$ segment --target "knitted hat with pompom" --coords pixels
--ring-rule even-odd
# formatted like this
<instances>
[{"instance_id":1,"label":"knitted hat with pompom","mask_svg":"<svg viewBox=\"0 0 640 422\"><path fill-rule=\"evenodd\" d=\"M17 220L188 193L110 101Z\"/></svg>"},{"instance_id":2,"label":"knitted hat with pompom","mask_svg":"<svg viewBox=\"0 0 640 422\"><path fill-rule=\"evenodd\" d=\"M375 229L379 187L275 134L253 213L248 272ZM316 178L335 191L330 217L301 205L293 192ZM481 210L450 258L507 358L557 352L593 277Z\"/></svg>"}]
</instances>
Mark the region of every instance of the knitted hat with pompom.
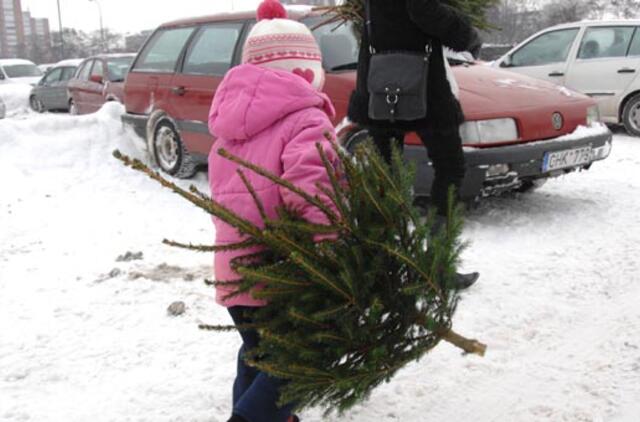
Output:
<instances>
[{"instance_id":1,"label":"knitted hat with pompom","mask_svg":"<svg viewBox=\"0 0 640 422\"><path fill-rule=\"evenodd\" d=\"M243 51L242 62L291 72L305 79L318 90L322 89L325 79L325 75L322 65L322 55L319 47L310 30L302 23L288 19L287 11L278 0L264 0L257 9L257 17L258 21L251 31L246 41Z\"/></svg>"}]
</instances>

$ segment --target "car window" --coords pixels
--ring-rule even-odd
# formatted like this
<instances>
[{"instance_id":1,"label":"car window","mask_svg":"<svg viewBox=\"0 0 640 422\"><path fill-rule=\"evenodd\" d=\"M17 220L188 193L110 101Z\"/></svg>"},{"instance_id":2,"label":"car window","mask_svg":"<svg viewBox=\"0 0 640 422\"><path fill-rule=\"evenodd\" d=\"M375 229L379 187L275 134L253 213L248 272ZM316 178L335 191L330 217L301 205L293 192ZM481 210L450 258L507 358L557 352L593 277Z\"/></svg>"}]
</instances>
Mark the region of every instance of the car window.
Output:
<instances>
[{"instance_id":1,"label":"car window","mask_svg":"<svg viewBox=\"0 0 640 422\"><path fill-rule=\"evenodd\" d=\"M195 28L182 28L163 30L156 32L151 40L144 48L134 66L134 70L141 71L164 72L172 72L176 69L176 64L185 45Z\"/></svg>"},{"instance_id":2,"label":"car window","mask_svg":"<svg viewBox=\"0 0 640 422\"><path fill-rule=\"evenodd\" d=\"M134 57L119 57L115 58L108 59L107 65L109 77L109 80L113 82L120 82L124 81L127 73L128 73L130 66L133 61Z\"/></svg>"},{"instance_id":3,"label":"car window","mask_svg":"<svg viewBox=\"0 0 640 422\"><path fill-rule=\"evenodd\" d=\"M87 80L89 79L89 75L91 71L93 60L91 60L86 62L83 66L83 68L79 71L78 75L78 79L83 80Z\"/></svg>"},{"instance_id":4,"label":"car window","mask_svg":"<svg viewBox=\"0 0 640 422\"><path fill-rule=\"evenodd\" d=\"M51 84L59 81L61 77L62 73L62 68L56 68L52 70L44 77L43 83L46 84Z\"/></svg>"},{"instance_id":5,"label":"car window","mask_svg":"<svg viewBox=\"0 0 640 422\"><path fill-rule=\"evenodd\" d=\"M640 27L636 28L635 32L629 51L629 56L640 56Z\"/></svg>"},{"instance_id":6,"label":"car window","mask_svg":"<svg viewBox=\"0 0 640 422\"><path fill-rule=\"evenodd\" d=\"M578 59L590 59L620 57L626 57L634 31L633 27L619 27L596 27L587 29L581 43L580 49L578 55Z\"/></svg>"},{"instance_id":7,"label":"car window","mask_svg":"<svg viewBox=\"0 0 640 422\"><path fill-rule=\"evenodd\" d=\"M31 77L35 77L42 76L42 71L32 64L20 64L16 65L9 65L4 67L5 72L9 78Z\"/></svg>"},{"instance_id":8,"label":"car window","mask_svg":"<svg viewBox=\"0 0 640 422\"><path fill-rule=\"evenodd\" d=\"M239 23L222 23L203 27L197 35L188 52L183 68L183 73L192 74L215 75L222 75L230 68L238 39L241 33L243 24Z\"/></svg>"},{"instance_id":9,"label":"car window","mask_svg":"<svg viewBox=\"0 0 640 422\"><path fill-rule=\"evenodd\" d=\"M338 26L334 24L326 24L316 28L318 24L322 22L323 18L310 18L303 21L311 28L314 28L313 33L322 52L324 68L328 71L332 71L353 69L357 68L359 49L359 43L354 34L354 30L352 24L346 24Z\"/></svg>"},{"instance_id":10,"label":"car window","mask_svg":"<svg viewBox=\"0 0 640 422\"><path fill-rule=\"evenodd\" d=\"M579 30L577 27L571 29L559 30L545 33L536 38L525 45L513 54L511 60L511 66L515 67L526 66L536 66L564 62L567 58L577 34Z\"/></svg>"},{"instance_id":11,"label":"car window","mask_svg":"<svg viewBox=\"0 0 640 422\"><path fill-rule=\"evenodd\" d=\"M64 82L69 80L72 78L76 71L76 67L63 67L62 70L62 74L60 80Z\"/></svg>"},{"instance_id":12,"label":"car window","mask_svg":"<svg viewBox=\"0 0 640 422\"><path fill-rule=\"evenodd\" d=\"M91 77L98 76L102 78L104 78L104 68L103 64L101 60L95 60L94 63L93 67L91 71Z\"/></svg>"}]
</instances>

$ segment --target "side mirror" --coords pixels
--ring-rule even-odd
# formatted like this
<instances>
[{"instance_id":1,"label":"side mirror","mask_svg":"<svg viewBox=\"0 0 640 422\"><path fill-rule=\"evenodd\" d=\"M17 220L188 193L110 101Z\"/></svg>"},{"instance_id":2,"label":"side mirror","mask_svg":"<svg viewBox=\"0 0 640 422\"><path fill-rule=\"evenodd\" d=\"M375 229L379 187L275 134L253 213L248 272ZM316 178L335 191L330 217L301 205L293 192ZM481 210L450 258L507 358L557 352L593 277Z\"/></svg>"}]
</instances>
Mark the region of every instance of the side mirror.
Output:
<instances>
[{"instance_id":1,"label":"side mirror","mask_svg":"<svg viewBox=\"0 0 640 422\"><path fill-rule=\"evenodd\" d=\"M99 75L91 75L90 77L90 81L95 83L102 84L103 84L103 77Z\"/></svg>"},{"instance_id":2,"label":"side mirror","mask_svg":"<svg viewBox=\"0 0 640 422\"><path fill-rule=\"evenodd\" d=\"M505 68L511 67L513 66L512 61L512 56L510 55L508 55L504 57L500 64L500 67Z\"/></svg>"}]
</instances>

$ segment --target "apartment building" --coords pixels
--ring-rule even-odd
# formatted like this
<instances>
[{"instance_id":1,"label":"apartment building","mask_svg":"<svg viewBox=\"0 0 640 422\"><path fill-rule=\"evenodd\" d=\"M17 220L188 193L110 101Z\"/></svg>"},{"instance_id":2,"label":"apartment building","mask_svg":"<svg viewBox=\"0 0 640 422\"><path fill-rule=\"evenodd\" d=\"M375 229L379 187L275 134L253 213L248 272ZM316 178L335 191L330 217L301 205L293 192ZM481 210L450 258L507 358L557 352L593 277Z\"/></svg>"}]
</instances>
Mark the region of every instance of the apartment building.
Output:
<instances>
[{"instance_id":1,"label":"apartment building","mask_svg":"<svg viewBox=\"0 0 640 422\"><path fill-rule=\"evenodd\" d=\"M39 61L46 60L51 54L52 39L49 24L49 20L45 18L36 18L32 17L29 11L22 10L21 0L0 0L0 58L31 58Z\"/></svg>"},{"instance_id":2,"label":"apartment building","mask_svg":"<svg viewBox=\"0 0 640 422\"><path fill-rule=\"evenodd\" d=\"M22 9L20 0L0 0L0 58L9 58L18 57L24 54L26 47Z\"/></svg>"}]
</instances>

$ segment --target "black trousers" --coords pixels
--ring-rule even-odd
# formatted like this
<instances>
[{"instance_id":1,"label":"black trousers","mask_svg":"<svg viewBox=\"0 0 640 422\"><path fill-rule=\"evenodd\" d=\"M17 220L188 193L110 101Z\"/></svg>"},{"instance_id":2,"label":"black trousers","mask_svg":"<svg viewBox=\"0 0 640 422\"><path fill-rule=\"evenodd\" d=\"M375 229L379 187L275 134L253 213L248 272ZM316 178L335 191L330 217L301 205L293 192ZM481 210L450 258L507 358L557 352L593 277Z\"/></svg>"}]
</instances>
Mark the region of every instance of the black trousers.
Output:
<instances>
[{"instance_id":1,"label":"black trousers","mask_svg":"<svg viewBox=\"0 0 640 422\"><path fill-rule=\"evenodd\" d=\"M260 340L258 332L254 330L244 330L239 332L243 342L238 354L237 363L237 372L233 387L233 413L243 418L249 422L286 422L292 413L293 405L286 405L280 408L277 404L280 395L279 391L285 381L268 375L246 364L244 360L245 352L251 351L258 346ZM252 314L257 308L237 306L228 308L235 325L242 325L252 322Z\"/></svg>"},{"instance_id":2,"label":"black trousers","mask_svg":"<svg viewBox=\"0 0 640 422\"><path fill-rule=\"evenodd\" d=\"M428 155L433 165L435 175L431 190L431 202L436 208L439 215L446 216L448 207L448 191L452 185L458 193L465 175L465 164L462 143L458 128L434 128L430 127L416 131L425 147ZM392 129L370 128L369 132L378 149L387 162L391 162L391 145L395 144L403 151L405 135L404 131Z\"/></svg>"}]
</instances>

